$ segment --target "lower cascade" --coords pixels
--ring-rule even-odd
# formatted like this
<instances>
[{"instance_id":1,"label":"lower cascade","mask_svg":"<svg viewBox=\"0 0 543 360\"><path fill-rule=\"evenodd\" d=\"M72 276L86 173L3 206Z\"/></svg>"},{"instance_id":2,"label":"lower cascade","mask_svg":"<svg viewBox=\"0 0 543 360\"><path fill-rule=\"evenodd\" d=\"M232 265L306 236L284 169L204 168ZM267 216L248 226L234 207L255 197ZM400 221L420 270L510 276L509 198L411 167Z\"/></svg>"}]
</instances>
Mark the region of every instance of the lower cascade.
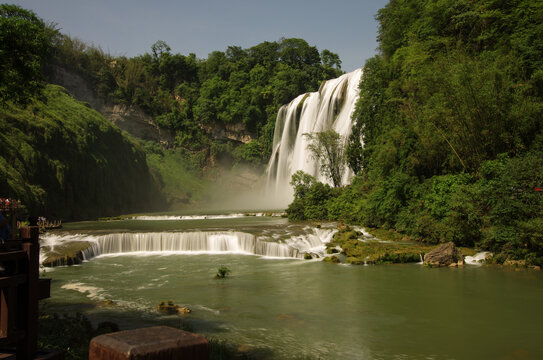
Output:
<instances>
[{"instance_id":1,"label":"lower cascade","mask_svg":"<svg viewBox=\"0 0 543 360\"><path fill-rule=\"evenodd\" d=\"M330 130L334 130L346 140L350 134L352 127L352 117L359 94L359 85L362 74L362 68L336 78L324 82L318 92L303 94L297 97L279 110L275 125L272 152L267 168L268 190L278 199L279 205L287 205L292 199L292 190L289 185L292 174L299 170L314 176L321 182L330 182L320 173L318 161L312 158L310 151L307 149L308 141L304 133L315 133ZM342 183L346 185L352 175L349 168L343 175Z\"/></svg>"},{"instance_id":2,"label":"lower cascade","mask_svg":"<svg viewBox=\"0 0 543 360\"><path fill-rule=\"evenodd\" d=\"M320 229L314 228L310 233L290 237L282 241L267 241L265 237L258 237L248 233L231 231L227 232L183 232L115 233L103 235L76 234L56 235L45 235L42 239L42 261L52 254L62 253L64 247L78 243L89 244L81 249L82 260L89 260L95 257L105 255L118 255L135 253L162 254L176 253L183 254L233 254L254 255L278 258L304 258L305 253L317 257L323 257L325 249L325 244L330 241L336 231L331 229ZM65 265L61 262L54 265Z\"/></svg>"}]
</instances>

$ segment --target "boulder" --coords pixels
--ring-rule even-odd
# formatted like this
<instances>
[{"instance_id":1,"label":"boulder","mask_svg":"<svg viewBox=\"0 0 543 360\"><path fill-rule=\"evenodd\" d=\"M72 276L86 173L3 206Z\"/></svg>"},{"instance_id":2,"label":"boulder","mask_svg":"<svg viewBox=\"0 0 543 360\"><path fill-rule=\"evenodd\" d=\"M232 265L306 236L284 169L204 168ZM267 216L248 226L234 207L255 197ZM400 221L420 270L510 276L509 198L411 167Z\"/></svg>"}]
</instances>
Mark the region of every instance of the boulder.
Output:
<instances>
[{"instance_id":1,"label":"boulder","mask_svg":"<svg viewBox=\"0 0 543 360\"><path fill-rule=\"evenodd\" d=\"M460 250L456 248L453 242L449 242L441 245L429 252L424 256L424 264L432 267L447 266L451 266L451 264L455 264L452 266L460 266L464 264L463 256Z\"/></svg>"}]
</instances>

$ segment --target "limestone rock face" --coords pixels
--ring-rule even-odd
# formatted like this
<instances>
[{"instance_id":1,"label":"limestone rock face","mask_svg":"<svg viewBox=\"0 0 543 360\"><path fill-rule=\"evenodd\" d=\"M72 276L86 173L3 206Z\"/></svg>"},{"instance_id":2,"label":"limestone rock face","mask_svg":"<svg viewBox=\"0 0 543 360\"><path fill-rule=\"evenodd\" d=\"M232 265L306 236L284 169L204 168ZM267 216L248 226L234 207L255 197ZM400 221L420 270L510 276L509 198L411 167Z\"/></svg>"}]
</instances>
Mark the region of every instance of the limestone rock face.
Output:
<instances>
[{"instance_id":1,"label":"limestone rock face","mask_svg":"<svg viewBox=\"0 0 543 360\"><path fill-rule=\"evenodd\" d=\"M463 256L460 250L457 249L453 242L449 242L441 245L433 250L427 253L424 257L424 264L426 265L439 267L440 266L450 266L454 263L454 266L462 266L464 262Z\"/></svg>"},{"instance_id":2,"label":"limestone rock face","mask_svg":"<svg viewBox=\"0 0 543 360\"><path fill-rule=\"evenodd\" d=\"M88 81L75 72L58 66L53 66L49 80L53 83L64 87L76 100L87 102L91 107L100 113L118 127L133 136L146 140L151 140L164 143L173 143L174 138L170 132L159 127L156 123L153 118L146 114L138 107L134 105L125 105L108 103L99 97L91 88Z\"/></svg>"}]
</instances>

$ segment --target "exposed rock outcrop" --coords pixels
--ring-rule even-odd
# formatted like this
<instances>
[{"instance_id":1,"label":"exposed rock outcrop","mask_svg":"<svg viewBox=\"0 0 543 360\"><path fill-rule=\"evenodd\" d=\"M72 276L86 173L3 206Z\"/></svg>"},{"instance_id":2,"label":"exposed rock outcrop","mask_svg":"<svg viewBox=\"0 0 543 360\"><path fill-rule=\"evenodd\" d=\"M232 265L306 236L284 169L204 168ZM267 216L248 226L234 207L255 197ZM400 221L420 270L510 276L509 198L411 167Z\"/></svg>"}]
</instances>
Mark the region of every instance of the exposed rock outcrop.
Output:
<instances>
[{"instance_id":1,"label":"exposed rock outcrop","mask_svg":"<svg viewBox=\"0 0 543 360\"><path fill-rule=\"evenodd\" d=\"M457 249L453 242L449 242L439 246L426 254L424 257L424 264L432 267L449 266L461 266L464 264L464 260L463 255L459 249Z\"/></svg>"},{"instance_id":2,"label":"exposed rock outcrop","mask_svg":"<svg viewBox=\"0 0 543 360\"><path fill-rule=\"evenodd\" d=\"M251 134L242 123L224 124L222 122L218 122L210 126L202 126L203 130L210 134L213 139L225 141L229 140L234 141L245 144L249 143L253 138Z\"/></svg>"},{"instance_id":3,"label":"exposed rock outcrop","mask_svg":"<svg viewBox=\"0 0 543 360\"><path fill-rule=\"evenodd\" d=\"M109 120L118 127L123 130L136 137L146 140L173 142L173 138L167 130L162 129L154 122L153 118L146 114L135 105L128 106L120 104L106 104L98 110Z\"/></svg>"},{"instance_id":4,"label":"exposed rock outcrop","mask_svg":"<svg viewBox=\"0 0 543 360\"><path fill-rule=\"evenodd\" d=\"M101 113L105 117L118 127L133 136L146 140L170 143L174 140L169 131L160 128L155 122L152 117L146 114L138 107L134 105L111 104L106 102L96 94L85 79L77 73L58 66L53 66L51 70L50 81L67 89L70 94L76 99L88 103L90 107Z\"/></svg>"},{"instance_id":5,"label":"exposed rock outcrop","mask_svg":"<svg viewBox=\"0 0 543 360\"><path fill-rule=\"evenodd\" d=\"M83 252L91 246L89 242L83 241L76 241L57 245L53 248L47 245L41 247L41 251L42 255L41 266L48 267L62 266L79 264L83 262L84 259Z\"/></svg>"}]
</instances>

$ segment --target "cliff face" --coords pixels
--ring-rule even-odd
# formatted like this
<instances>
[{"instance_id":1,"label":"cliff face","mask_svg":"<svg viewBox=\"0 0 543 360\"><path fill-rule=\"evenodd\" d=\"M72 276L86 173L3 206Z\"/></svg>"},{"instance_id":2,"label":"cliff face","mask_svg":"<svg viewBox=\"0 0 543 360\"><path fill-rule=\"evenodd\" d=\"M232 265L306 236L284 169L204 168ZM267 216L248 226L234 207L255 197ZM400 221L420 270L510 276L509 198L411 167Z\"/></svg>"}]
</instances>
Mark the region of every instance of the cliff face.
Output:
<instances>
[{"instance_id":1,"label":"cliff face","mask_svg":"<svg viewBox=\"0 0 543 360\"><path fill-rule=\"evenodd\" d=\"M30 214L39 214L54 218L71 219L86 219L138 211L148 211L165 206L159 185L148 166L145 152L96 111L76 100L59 86L48 84L43 93L43 98L35 99L30 106L22 107L11 104L0 108L0 190L4 196L20 199L26 206Z\"/></svg>"},{"instance_id":2,"label":"cliff face","mask_svg":"<svg viewBox=\"0 0 543 360\"><path fill-rule=\"evenodd\" d=\"M237 142L241 144L246 144L255 138L253 136L242 123L226 124L220 123L222 122L217 122L214 126L204 127L204 130L215 140L228 141L228 140Z\"/></svg>"},{"instance_id":3,"label":"cliff face","mask_svg":"<svg viewBox=\"0 0 543 360\"><path fill-rule=\"evenodd\" d=\"M175 137L167 130L159 127L152 117L143 112L138 106L132 105L117 104L109 103L100 98L92 89L84 78L75 72L59 66L53 65L50 72L50 79L51 83L62 86L76 99L87 103L115 125L133 136L139 138L164 143L173 143ZM224 124L218 122L212 127L207 127L204 129L210 136L213 140L228 141L235 141L241 144L248 144L254 137L242 123Z\"/></svg>"},{"instance_id":4,"label":"cliff face","mask_svg":"<svg viewBox=\"0 0 543 360\"><path fill-rule=\"evenodd\" d=\"M143 112L139 107L132 105L114 104L108 103L99 97L91 88L86 80L78 74L74 72L58 66L54 65L51 70L50 79L51 83L59 85L67 89L70 94L79 101L87 102L92 108L96 110L118 127L131 135L142 139L168 143L173 142L173 136L166 130L159 127L151 117Z\"/></svg>"}]
</instances>

